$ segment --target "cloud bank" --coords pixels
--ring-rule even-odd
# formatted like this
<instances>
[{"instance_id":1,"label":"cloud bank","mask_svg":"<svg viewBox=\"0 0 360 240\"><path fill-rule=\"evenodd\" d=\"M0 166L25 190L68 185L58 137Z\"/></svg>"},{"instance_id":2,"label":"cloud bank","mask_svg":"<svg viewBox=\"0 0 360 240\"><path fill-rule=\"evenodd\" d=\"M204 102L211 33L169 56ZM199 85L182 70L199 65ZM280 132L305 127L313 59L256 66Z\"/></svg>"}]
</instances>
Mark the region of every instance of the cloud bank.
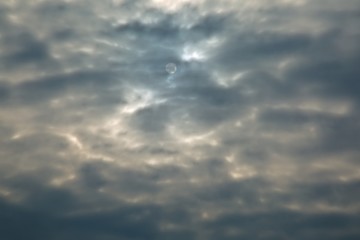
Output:
<instances>
[{"instance_id":1,"label":"cloud bank","mask_svg":"<svg viewBox=\"0 0 360 240\"><path fill-rule=\"evenodd\" d=\"M359 238L360 210L360 94L360 30L360 6L358 0L270 0L175 1L113 0L100 1L88 0L25 1L13 0L0 3L0 238L12 240L29 239L69 240L76 239L102 240L155 239L255 239L314 239L347 240ZM164 67L169 63L176 64L177 71L170 75Z\"/></svg>"}]
</instances>

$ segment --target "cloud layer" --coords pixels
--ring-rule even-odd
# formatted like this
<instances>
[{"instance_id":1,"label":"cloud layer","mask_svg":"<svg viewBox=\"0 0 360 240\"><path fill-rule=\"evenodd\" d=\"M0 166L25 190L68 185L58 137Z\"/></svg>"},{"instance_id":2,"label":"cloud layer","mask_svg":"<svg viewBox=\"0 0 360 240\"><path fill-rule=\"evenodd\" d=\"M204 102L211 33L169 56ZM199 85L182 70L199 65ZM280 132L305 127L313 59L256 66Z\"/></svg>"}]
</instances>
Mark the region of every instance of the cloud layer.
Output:
<instances>
[{"instance_id":1,"label":"cloud layer","mask_svg":"<svg viewBox=\"0 0 360 240\"><path fill-rule=\"evenodd\" d=\"M0 3L0 239L94 240L131 239L335 239L358 239L360 235L360 172L359 168L360 146L360 69L360 14L358 1L316 0L235 0L212 1L118 0L94 1L90 0L22 1L15 0ZM164 67L169 63L176 63L177 71L170 75Z\"/></svg>"}]
</instances>

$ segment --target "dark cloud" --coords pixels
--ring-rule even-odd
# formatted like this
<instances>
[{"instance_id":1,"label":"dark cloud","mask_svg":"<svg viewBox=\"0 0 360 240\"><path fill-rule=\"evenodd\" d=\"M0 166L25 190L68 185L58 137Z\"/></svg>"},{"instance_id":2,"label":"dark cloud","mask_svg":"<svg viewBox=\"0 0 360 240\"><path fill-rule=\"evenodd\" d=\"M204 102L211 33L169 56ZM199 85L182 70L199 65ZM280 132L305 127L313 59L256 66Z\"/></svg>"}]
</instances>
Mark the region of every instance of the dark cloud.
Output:
<instances>
[{"instance_id":1,"label":"dark cloud","mask_svg":"<svg viewBox=\"0 0 360 240\"><path fill-rule=\"evenodd\" d=\"M148 205L138 206L129 206L106 212L95 213L76 216L55 216L32 211L2 201L1 206L2 214L1 219L2 223L2 237L13 239L21 239L25 236L30 239L36 239L41 236L50 239L75 239L81 237L86 237L90 239L146 239L150 237L159 239L187 237L189 239L197 239L197 235L188 227L176 230L163 230L160 225L163 221L167 224L185 224L189 216L182 211L176 210L167 211L166 209ZM323 214L299 213L288 211L276 211L271 213L233 214L227 214L215 220L203 221L199 227L203 230L199 233L208 239L216 239L220 237L227 239L247 238L258 239L284 239L288 238L301 239L314 239L325 236L330 239L355 239L358 234L357 226L359 222L359 216L339 214ZM23 227L21 231L17 231L19 224Z\"/></svg>"},{"instance_id":2,"label":"dark cloud","mask_svg":"<svg viewBox=\"0 0 360 240\"><path fill-rule=\"evenodd\" d=\"M215 56L216 63L223 63L223 65L228 70L241 69L245 69L249 67L249 63L253 65L255 61L265 61L269 58L273 60L277 60L282 57L296 54L298 52L306 50L311 43L311 39L309 35L293 34L288 34L260 32L249 32L245 31L238 34L240 35L230 36L224 44L222 48L219 48L219 52Z\"/></svg>"},{"instance_id":3,"label":"dark cloud","mask_svg":"<svg viewBox=\"0 0 360 240\"><path fill-rule=\"evenodd\" d=\"M105 95L104 98L112 99L101 92L109 91L110 88L121 83L120 81L115 79L110 72L83 71L85 72L77 72L66 74L61 74L27 81L15 87L13 93L17 95L18 99L27 103L39 101L41 102L50 100L59 96L68 94L72 94L81 92L89 95L98 96ZM121 93L118 93L118 101L121 101ZM114 97L113 97L116 102L115 95Z\"/></svg>"},{"instance_id":4,"label":"dark cloud","mask_svg":"<svg viewBox=\"0 0 360 240\"><path fill-rule=\"evenodd\" d=\"M207 228L211 229L215 228L221 231L214 232L209 239L216 239L216 237L225 236L225 239L247 238L258 239L284 239L288 238L301 239L316 239L325 236L331 239L353 239L358 233L355 229L359 220L357 216L350 216L339 214L302 214L292 212L280 211L281 212L249 214L230 214L206 224ZM259 226L262 226L261 231L259 230Z\"/></svg>"},{"instance_id":5,"label":"dark cloud","mask_svg":"<svg viewBox=\"0 0 360 240\"><path fill-rule=\"evenodd\" d=\"M49 60L48 58L50 57L47 48L47 46L43 44L32 39L28 35L24 34L24 35L17 36L16 39L21 39L21 42L17 43L22 47L20 49L15 51L8 56L5 57L7 61L7 65L19 64L32 62L35 61L40 61Z\"/></svg>"},{"instance_id":6,"label":"dark cloud","mask_svg":"<svg viewBox=\"0 0 360 240\"><path fill-rule=\"evenodd\" d=\"M208 38L221 33L227 27L226 23L230 21L232 15L228 14L224 15L216 14L209 14L193 22L188 23L188 26L181 26L179 23L180 14L168 14L161 11L154 10L147 12L150 16L154 16L157 21L150 23L144 23L139 19L119 25L115 29L118 34L129 34L138 38L145 38L147 39L142 39L150 42L154 41L158 41L173 45L181 43L190 43ZM183 11L188 11L190 16L194 14L195 8L184 8Z\"/></svg>"}]
</instances>

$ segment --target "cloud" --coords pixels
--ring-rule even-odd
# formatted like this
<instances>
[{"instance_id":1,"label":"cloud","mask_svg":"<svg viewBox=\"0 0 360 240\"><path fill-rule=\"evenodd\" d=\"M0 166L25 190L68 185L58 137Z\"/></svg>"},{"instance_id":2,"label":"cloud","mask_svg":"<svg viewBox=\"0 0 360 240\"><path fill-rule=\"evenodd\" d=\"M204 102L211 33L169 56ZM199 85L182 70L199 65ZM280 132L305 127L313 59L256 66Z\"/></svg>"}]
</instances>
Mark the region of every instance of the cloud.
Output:
<instances>
[{"instance_id":1,"label":"cloud","mask_svg":"<svg viewBox=\"0 0 360 240\"><path fill-rule=\"evenodd\" d=\"M359 239L359 209L359 97L359 33L357 25L359 18L357 1L287 1L283 0L263 1L154 1L29 1L15 1L0 4L0 220L0 239L83 239L304 239ZM167 74L165 65L173 62L177 67L175 74Z\"/></svg>"}]
</instances>

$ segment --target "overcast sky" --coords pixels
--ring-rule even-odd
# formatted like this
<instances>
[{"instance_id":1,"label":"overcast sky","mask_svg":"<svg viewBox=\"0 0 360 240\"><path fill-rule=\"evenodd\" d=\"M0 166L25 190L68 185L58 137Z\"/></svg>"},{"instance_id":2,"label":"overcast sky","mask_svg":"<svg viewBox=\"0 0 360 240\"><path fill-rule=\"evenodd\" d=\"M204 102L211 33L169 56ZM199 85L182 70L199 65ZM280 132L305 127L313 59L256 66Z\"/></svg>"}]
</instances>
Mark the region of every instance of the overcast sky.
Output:
<instances>
[{"instance_id":1,"label":"overcast sky","mask_svg":"<svg viewBox=\"0 0 360 240\"><path fill-rule=\"evenodd\" d=\"M0 4L0 240L15 240L243 240L352 240L360 238L360 0L55 0L2 0ZM176 72L165 71L168 63L176 64Z\"/></svg>"}]
</instances>

